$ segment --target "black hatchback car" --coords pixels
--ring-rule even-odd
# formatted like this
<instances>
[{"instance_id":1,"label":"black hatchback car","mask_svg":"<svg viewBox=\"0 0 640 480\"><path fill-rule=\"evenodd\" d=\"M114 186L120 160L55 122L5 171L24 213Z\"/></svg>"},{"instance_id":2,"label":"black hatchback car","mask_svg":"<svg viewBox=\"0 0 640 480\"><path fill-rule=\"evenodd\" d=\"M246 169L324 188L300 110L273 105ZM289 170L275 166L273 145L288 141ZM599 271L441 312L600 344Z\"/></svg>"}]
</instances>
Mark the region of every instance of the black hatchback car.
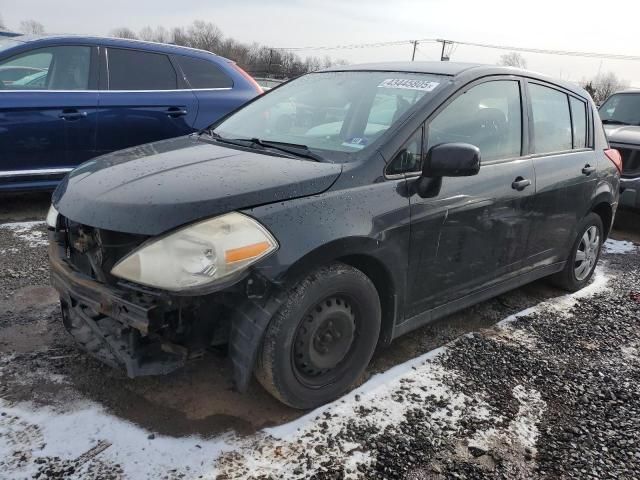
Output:
<instances>
[{"instance_id":1,"label":"black hatchback car","mask_svg":"<svg viewBox=\"0 0 640 480\"><path fill-rule=\"evenodd\" d=\"M73 171L55 191L47 222L51 231L50 255L53 284L60 293L64 325L84 349L112 366L125 367L130 376L168 372L211 346L227 345L238 388L245 389L253 373L267 390L288 405L306 409L334 399L346 391L364 371L376 347L433 320L539 278L553 275L556 284L575 291L589 282L616 212L621 168L620 155L609 148L598 113L587 93L578 87L521 70L464 64L411 62L351 66L309 74L269 91L199 134L139 146L93 159Z\"/></svg>"}]
</instances>

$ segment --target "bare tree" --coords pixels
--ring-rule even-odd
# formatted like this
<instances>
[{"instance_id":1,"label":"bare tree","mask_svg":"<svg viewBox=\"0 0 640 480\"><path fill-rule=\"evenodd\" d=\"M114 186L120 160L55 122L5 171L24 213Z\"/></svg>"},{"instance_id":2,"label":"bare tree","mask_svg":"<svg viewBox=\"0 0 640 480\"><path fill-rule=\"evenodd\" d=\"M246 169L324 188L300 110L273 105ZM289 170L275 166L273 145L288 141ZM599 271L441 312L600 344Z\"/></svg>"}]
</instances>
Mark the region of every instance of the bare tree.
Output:
<instances>
[{"instance_id":1,"label":"bare tree","mask_svg":"<svg viewBox=\"0 0 640 480\"><path fill-rule=\"evenodd\" d=\"M149 26L147 26L140 30L138 37L142 40L164 43L168 43L172 42L172 35L168 30L161 26L156 27L155 29Z\"/></svg>"},{"instance_id":2,"label":"bare tree","mask_svg":"<svg viewBox=\"0 0 640 480\"><path fill-rule=\"evenodd\" d=\"M214 52L219 46L222 39L222 33L219 28L212 23L199 20L197 20L189 27L188 32L190 39L191 47L210 51Z\"/></svg>"},{"instance_id":3,"label":"bare tree","mask_svg":"<svg viewBox=\"0 0 640 480\"><path fill-rule=\"evenodd\" d=\"M5 25L2 17L0 14L0 30L2 30L6 29L6 25Z\"/></svg>"},{"instance_id":4,"label":"bare tree","mask_svg":"<svg viewBox=\"0 0 640 480\"><path fill-rule=\"evenodd\" d=\"M44 26L40 23L34 20L24 20L20 22L19 32L26 34L31 34L40 35L45 32Z\"/></svg>"},{"instance_id":5,"label":"bare tree","mask_svg":"<svg viewBox=\"0 0 640 480\"><path fill-rule=\"evenodd\" d=\"M527 62L525 58L521 54L517 52L511 52L506 54L501 55L500 59L498 64L504 66L508 66L520 68L525 69L527 68Z\"/></svg>"},{"instance_id":6,"label":"bare tree","mask_svg":"<svg viewBox=\"0 0 640 480\"><path fill-rule=\"evenodd\" d=\"M207 50L235 61L239 66L255 76L267 76L275 78L291 78L315 70L337 64L347 64L341 60L336 61L328 57L322 58L310 57L302 58L291 52L264 46L256 43L246 44L224 36L219 28L214 23L198 20L186 27L176 27L169 29L159 26L154 28L149 26L144 28L137 33L127 27L111 30L111 36L167 43Z\"/></svg>"},{"instance_id":7,"label":"bare tree","mask_svg":"<svg viewBox=\"0 0 640 480\"><path fill-rule=\"evenodd\" d=\"M114 37L120 38L131 39L136 39L138 38L135 32L129 28L127 27L122 27L111 30L110 35Z\"/></svg>"},{"instance_id":8,"label":"bare tree","mask_svg":"<svg viewBox=\"0 0 640 480\"><path fill-rule=\"evenodd\" d=\"M607 99L611 95L617 91L628 87L628 83L625 81L618 78L615 73L611 72L606 73L600 73L598 74L590 80L584 81L582 86L590 93L595 103L599 105Z\"/></svg>"}]
</instances>

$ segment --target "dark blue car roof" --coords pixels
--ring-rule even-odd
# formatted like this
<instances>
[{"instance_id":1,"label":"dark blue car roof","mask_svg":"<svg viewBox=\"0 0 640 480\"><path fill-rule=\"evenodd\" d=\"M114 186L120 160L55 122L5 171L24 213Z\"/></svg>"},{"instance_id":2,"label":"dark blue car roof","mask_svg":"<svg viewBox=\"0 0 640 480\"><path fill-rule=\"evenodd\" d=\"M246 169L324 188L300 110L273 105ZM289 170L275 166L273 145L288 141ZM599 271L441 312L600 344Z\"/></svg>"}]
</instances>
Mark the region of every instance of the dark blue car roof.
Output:
<instances>
[{"instance_id":1,"label":"dark blue car roof","mask_svg":"<svg viewBox=\"0 0 640 480\"><path fill-rule=\"evenodd\" d=\"M52 35L22 35L17 37L13 37L12 40L25 43L36 44L41 43L49 45L56 44L62 44L70 42L91 44L125 48L140 49L168 54L179 54L200 57L209 57L213 56L226 61L232 61L208 51L193 48L161 43L138 40L107 37L75 35Z\"/></svg>"}]
</instances>

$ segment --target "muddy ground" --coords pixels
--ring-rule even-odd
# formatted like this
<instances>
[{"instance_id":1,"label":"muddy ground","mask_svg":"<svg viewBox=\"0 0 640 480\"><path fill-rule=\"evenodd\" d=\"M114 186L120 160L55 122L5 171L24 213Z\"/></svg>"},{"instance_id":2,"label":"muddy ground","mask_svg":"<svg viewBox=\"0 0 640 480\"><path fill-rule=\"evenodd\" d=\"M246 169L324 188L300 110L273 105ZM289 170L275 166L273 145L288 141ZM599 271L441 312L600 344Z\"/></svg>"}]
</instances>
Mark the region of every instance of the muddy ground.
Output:
<instances>
[{"instance_id":1,"label":"muddy ground","mask_svg":"<svg viewBox=\"0 0 640 480\"><path fill-rule=\"evenodd\" d=\"M545 282L537 282L456 314L396 341L391 347L377 353L358 391L311 415L280 405L255 382L243 396L233 391L228 360L221 354L213 352L184 369L167 376L131 380L79 352L61 325L56 296L48 284L44 226L40 223L48 206L48 195L26 195L0 198L0 457L0 478L435 478L640 478L639 420L640 370L638 351L640 344L640 252L632 242L640 243L640 220L635 214L624 213L594 285L584 297L568 297ZM501 320L531 308L508 325L495 327ZM445 345L447 349L432 357L423 355ZM133 454L128 448L132 438L140 437Z\"/></svg>"}]
</instances>

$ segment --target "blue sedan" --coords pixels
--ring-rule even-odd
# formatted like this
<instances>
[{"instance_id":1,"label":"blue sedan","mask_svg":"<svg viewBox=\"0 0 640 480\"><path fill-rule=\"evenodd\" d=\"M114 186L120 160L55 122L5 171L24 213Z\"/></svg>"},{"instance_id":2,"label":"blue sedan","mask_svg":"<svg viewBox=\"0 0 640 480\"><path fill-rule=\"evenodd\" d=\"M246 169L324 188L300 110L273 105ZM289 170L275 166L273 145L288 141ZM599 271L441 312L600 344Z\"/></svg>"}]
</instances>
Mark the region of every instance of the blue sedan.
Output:
<instances>
[{"instance_id":1,"label":"blue sedan","mask_svg":"<svg viewBox=\"0 0 640 480\"><path fill-rule=\"evenodd\" d=\"M84 161L102 154L145 143L188 134L209 125L262 92L256 82L233 62L208 52L184 47L131 40L73 36L20 36L11 38L0 37L0 191L52 189L66 173Z\"/></svg>"}]
</instances>

